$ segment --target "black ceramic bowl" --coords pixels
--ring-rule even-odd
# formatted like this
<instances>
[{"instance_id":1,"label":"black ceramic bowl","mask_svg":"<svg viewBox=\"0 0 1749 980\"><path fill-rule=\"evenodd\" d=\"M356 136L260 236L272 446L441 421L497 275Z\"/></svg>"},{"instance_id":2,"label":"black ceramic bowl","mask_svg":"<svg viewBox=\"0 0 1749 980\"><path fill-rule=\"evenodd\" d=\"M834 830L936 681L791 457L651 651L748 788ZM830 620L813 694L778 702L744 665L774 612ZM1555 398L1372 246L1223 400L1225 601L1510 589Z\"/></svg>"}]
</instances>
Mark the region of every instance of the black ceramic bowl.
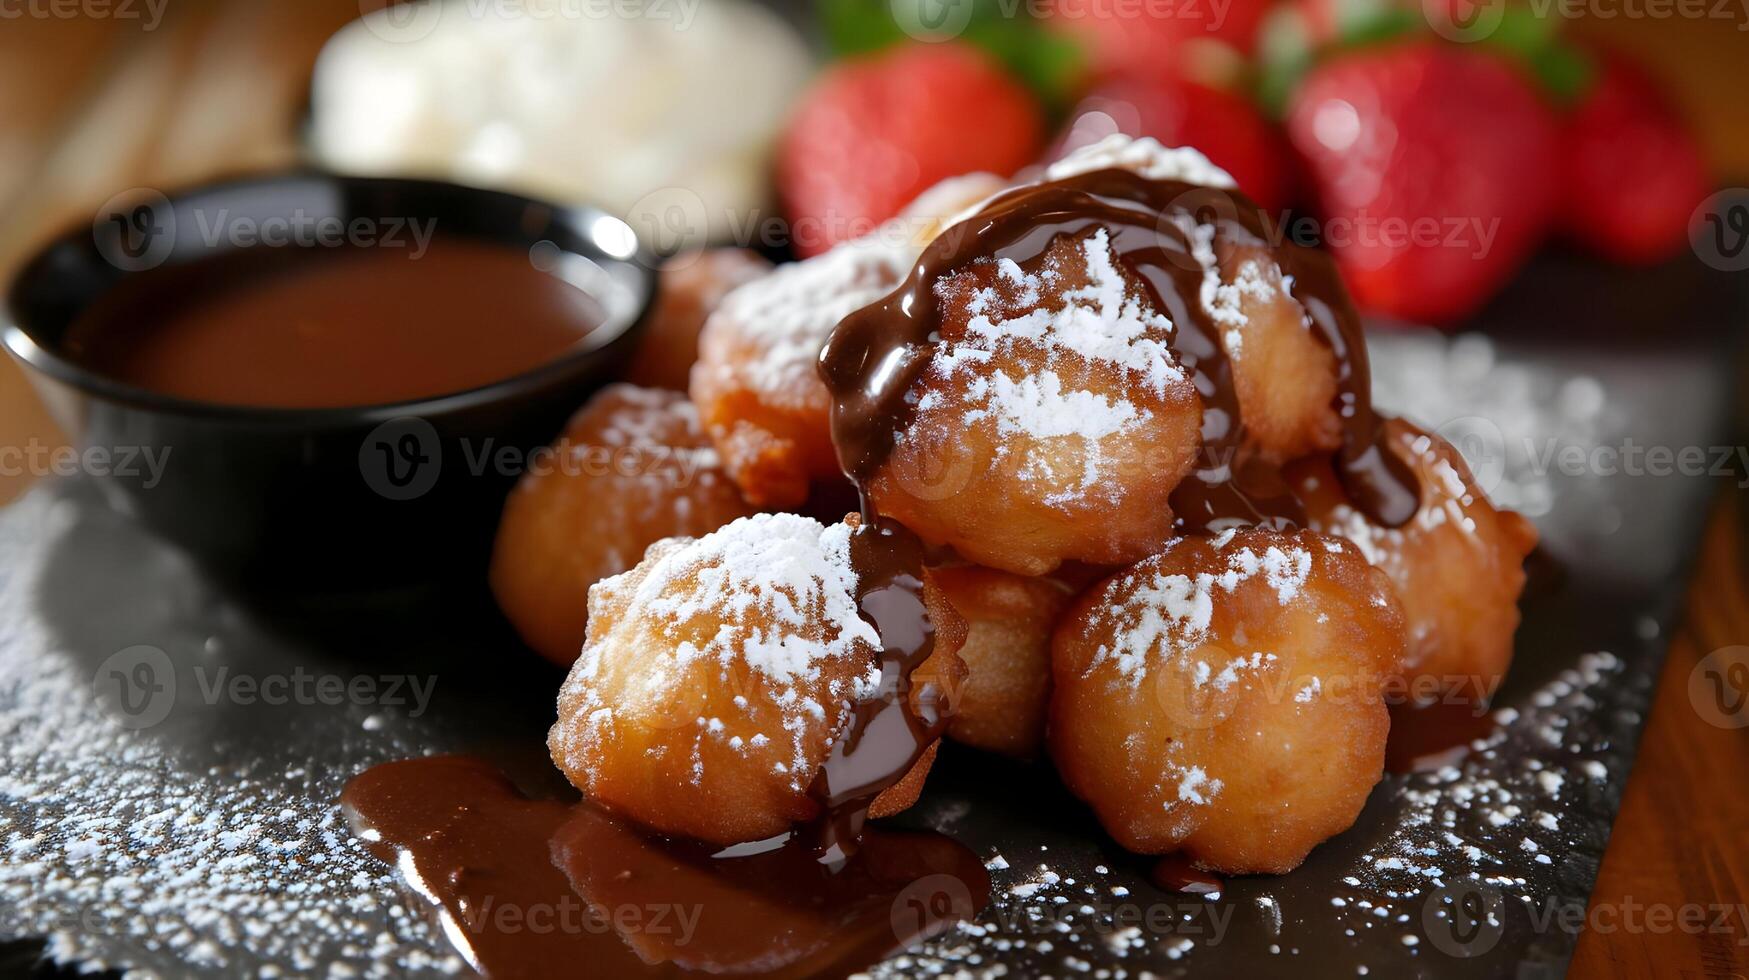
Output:
<instances>
[{"instance_id":1,"label":"black ceramic bowl","mask_svg":"<svg viewBox=\"0 0 1749 980\"><path fill-rule=\"evenodd\" d=\"M392 594L442 583L482 584L499 507L516 474L512 468L476 466L482 447L523 453L550 441L591 390L618 371L655 295L656 263L620 220L595 209L560 207L513 195L438 182L298 172L208 185L168 198L153 193L112 204L92 222L53 241L22 268L7 294L4 340L70 436L104 460L100 482L111 501L183 547L218 577L255 597L332 597ZM157 394L93 372L63 355L60 344L69 325L94 299L139 269L193 261L237 247L322 247L215 242L198 231L215 213L272 228L271 220L310 222L318 217L379 222L434 218L443 235L484 239L531 251L531 261L584 287L605 309L605 320L573 350L532 370L492 384L427 399L354 408L282 409L208 404ZM155 475L142 461L148 451L164 462Z\"/></svg>"}]
</instances>

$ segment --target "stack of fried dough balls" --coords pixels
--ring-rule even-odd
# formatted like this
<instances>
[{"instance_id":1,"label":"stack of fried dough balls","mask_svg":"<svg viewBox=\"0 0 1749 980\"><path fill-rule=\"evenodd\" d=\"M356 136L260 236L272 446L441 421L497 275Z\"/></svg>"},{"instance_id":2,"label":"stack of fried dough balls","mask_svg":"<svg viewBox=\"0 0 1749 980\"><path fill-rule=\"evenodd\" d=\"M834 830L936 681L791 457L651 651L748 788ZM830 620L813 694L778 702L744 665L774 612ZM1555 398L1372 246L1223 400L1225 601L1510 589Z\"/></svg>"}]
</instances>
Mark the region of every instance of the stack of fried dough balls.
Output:
<instances>
[{"instance_id":1,"label":"stack of fried dough balls","mask_svg":"<svg viewBox=\"0 0 1749 980\"><path fill-rule=\"evenodd\" d=\"M1141 854L1176 853L1222 873L1285 872L1353 822L1382 773L1394 683L1491 694L1508 666L1533 528L1518 515L1495 509L1448 443L1403 421L1389 421L1382 446L1416 476L1421 498L1408 523L1381 527L1347 496L1331 462L1342 441L1337 356L1315 331L1271 247L1223 241L1189 215L1163 215L1193 247L1207 285L1197 297L1220 332L1243 425L1239 453L1278 472L1306 508L1306 527L1186 532L1172 513L1173 492L1203 464L1204 396L1175 350L1176 326L1100 227L1057 236L1030 261L975 259L931 283L940 313L926 366L914 375L892 449L861 487L876 514L904 525L932 550L925 595L940 638L931 675L949 688L947 737L984 751L1050 761L1118 843ZM559 444L670 446L669 462L641 472L530 474L507 504L491 578L503 608L534 648L571 668L549 743L556 763L587 796L662 831L723 843L759 839L820 815L813 782L860 700L879 684L879 638L857 608L857 573L847 558L852 525L817 504L845 491L816 360L836 324L896 290L928 243L1003 189L1003 181L977 174L930 191L890 226L814 258L766 270L746 254L704 253L661 306L686 322L666 323L639 376L674 385L686 357L687 393L615 385L586 405ZM1107 167L1219 186L1228 179L1196 154L1115 136L1051 167L1045 181ZM878 817L915 800L934 747L875 803Z\"/></svg>"}]
</instances>

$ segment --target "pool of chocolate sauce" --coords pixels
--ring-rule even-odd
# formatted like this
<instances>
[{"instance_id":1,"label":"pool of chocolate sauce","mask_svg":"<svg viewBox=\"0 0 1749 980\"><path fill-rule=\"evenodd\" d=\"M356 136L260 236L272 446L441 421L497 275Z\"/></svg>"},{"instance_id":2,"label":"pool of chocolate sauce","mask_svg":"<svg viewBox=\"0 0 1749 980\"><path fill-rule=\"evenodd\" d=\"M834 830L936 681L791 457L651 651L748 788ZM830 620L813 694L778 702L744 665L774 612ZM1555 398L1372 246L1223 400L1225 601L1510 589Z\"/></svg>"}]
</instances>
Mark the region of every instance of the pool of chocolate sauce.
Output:
<instances>
[{"instance_id":1,"label":"pool of chocolate sauce","mask_svg":"<svg viewBox=\"0 0 1749 980\"><path fill-rule=\"evenodd\" d=\"M1459 762L1470 753L1472 744L1493 734L1498 726L1484 703L1467 699L1453 698L1430 704L1393 704L1390 710L1391 718L1386 750L1385 771L1398 774L1433 771Z\"/></svg>"},{"instance_id":2,"label":"pool of chocolate sauce","mask_svg":"<svg viewBox=\"0 0 1749 980\"><path fill-rule=\"evenodd\" d=\"M207 403L284 408L325 408L395 403L458 392L501 381L554 360L576 346L605 318L599 300L559 277L533 267L525 249L470 238L436 236L423 249L349 246L244 248L131 274L93 302L69 327L61 343L64 355L99 373L157 393Z\"/></svg>"},{"instance_id":3,"label":"pool of chocolate sauce","mask_svg":"<svg viewBox=\"0 0 1749 980\"><path fill-rule=\"evenodd\" d=\"M341 800L352 829L433 913L452 944L476 971L495 980L565 976L611 978L753 975L788 978L846 976L975 914L986 902L990 882L977 855L942 834L865 829L854 856L831 867L820 861L815 846L798 835L726 849L651 835L585 803L527 797L489 763L472 757L441 756L379 765L352 779Z\"/></svg>"},{"instance_id":4,"label":"pool of chocolate sauce","mask_svg":"<svg viewBox=\"0 0 1749 980\"><path fill-rule=\"evenodd\" d=\"M1156 861L1149 872L1149 878L1157 886L1166 891L1214 899L1219 898L1225 887L1221 877L1197 867L1182 854L1168 854Z\"/></svg>"}]
</instances>

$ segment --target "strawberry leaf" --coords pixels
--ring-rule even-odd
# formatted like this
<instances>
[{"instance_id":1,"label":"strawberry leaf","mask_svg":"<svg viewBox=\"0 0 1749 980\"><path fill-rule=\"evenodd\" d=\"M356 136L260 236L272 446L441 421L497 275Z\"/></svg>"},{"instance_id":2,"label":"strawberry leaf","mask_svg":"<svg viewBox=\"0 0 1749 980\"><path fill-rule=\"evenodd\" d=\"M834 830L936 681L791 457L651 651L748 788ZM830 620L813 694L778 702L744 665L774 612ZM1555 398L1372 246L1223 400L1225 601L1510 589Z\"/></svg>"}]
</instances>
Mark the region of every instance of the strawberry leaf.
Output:
<instances>
[{"instance_id":1,"label":"strawberry leaf","mask_svg":"<svg viewBox=\"0 0 1749 980\"><path fill-rule=\"evenodd\" d=\"M906 42L934 43L951 39L964 42L985 51L1025 85L1053 113L1068 108L1085 78L1086 57L1079 44L1060 32L1053 31L1014 5L1000 0L820 0L818 13L829 51L839 57L863 55Z\"/></svg>"}]
</instances>

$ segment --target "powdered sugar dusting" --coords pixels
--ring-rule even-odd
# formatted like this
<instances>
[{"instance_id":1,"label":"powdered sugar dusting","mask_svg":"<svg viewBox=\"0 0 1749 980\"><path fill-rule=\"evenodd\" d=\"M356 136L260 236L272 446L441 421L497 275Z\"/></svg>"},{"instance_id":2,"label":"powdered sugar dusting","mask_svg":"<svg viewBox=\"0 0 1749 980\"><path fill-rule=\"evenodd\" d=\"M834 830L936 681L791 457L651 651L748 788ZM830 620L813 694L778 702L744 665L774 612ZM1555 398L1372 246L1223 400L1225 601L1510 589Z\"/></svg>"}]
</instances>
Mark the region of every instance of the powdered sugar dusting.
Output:
<instances>
[{"instance_id":1,"label":"powdered sugar dusting","mask_svg":"<svg viewBox=\"0 0 1749 980\"><path fill-rule=\"evenodd\" d=\"M1070 352L1087 360L1115 365L1140 376L1149 389L1162 394L1167 385L1184 377L1168 341L1174 326L1166 316L1152 309L1140 293L1129 289L1117 266L1107 230L1101 228L1081 243L1089 282L1063 295L1063 305L1057 309L1039 308L1017 317L995 320L983 310L995 300L987 288L974 297L966 340L974 349L993 350L1005 343L1024 340L1055 351ZM1021 290L1020 303L1037 302L1040 289L1060 274L1049 267L1031 276L1010 260L998 264L1002 277Z\"/></svg>"},{"instance_id":2,"label":"powdered sugar dusting","mask_svg":"<svg viewBox=\"0 0 1749 980\"><path fill-rule=\"evenodd\" d=\"M1117 132L1075 151L1048 166L1047 179L1058 180L1103 169L1127 169L1153 180L1172 180L1224 189L1235 189L1237 185L1228 173L1212 163L1200 152L1191 148L1168 148L1151 138L1135 138Z\"/></svg>"},{"instance_id":3,"label":"powdered sugar dusting","mask_svg":"<svg viewBox=\"0 0 1749 980\"><path fill-rule=\"evenodd\" d=\"M666 549L651 572L639 583L635 601L642 610L673 623L702 615L717 615L730 623L705 648L683 651L682 657L741 658L753 669L782 684L808 673L817 658L850 656L859 650L879 649L879 637L858 612L854 597L857 578L849 560L849 526L838 523L827 529L813 519L791 514L765 514L738 520L694 541ZM773 633L744 622L755 610L778 629ZM826 631L824 641L814 633L823 618ZM603 588L616 588L611 579Z\"/></svg>"},{"instance_id":4,"label":"powdered sugar dusting","mask_svg":"<svg viewBox=\"0 0 1749 980\"><path fill-rule=\"evenodd\" d=\"M1086 668L1092 671L1110 662L1131 687L1139 686L1155 664L1178 661L1189 670L1195 684L1206 680L1185 657L1205 640L1211 624L1217 592L1233 593L1241 584L1262 578L1283 607L1297 600L1312 570L1312 555L1302 548L1270 546L1261 554L1250 548L1240 548L1227 556L1227 568L1219 574L1203 572L1193 575L1156 572L1123 603L1115 602L1118 582L1106 586L1106 595L1114 600L1110 612L1123 618L1112 646L1100 645ZM1159 559L1151 559L1146 565L1158 567Z\"/></svg>"},{"instance_id":5,"label":"powdered sugar dusting","mask_svg":"<svg viewBox=\"0 0 1749 980\"><path fill-rule=\"evenodd\" d=\"M1168 216L1190 244L1192 256L1203 270L1199 290L1199 302L1212 321L1219 327L1226 352L1231 359L1240 359L1244 349L1245 328L1249 321L1243 309L1245 301L1271 302L1287 292L1288 282L1273 261L1266 267L1258 258L1249 258L1241 262L1231 281L1224 281L1213 243L1218 231L1214 224L1198 222L1192 213L1174 212Z\"/></svg>"},{"instance_id":6,"label":"powdered sugar dusting","mask_svg":"<svg viewBox=\"0 0 1749 980\"><path fill-rule=\"evenodd\" d=\"M1547 736L1600 707L1597 698L1621 681L1621 660L1596 652L1527 697L1543 707L1496 712L1501 729L1460 764L1416 776L1386 776L1369 807L1390 814L1380 836L1368 832L1327 841L1306 865L1284 877L1250 876L1227 880L1218 895L1173 894L1146 881L1147 859L1114 862L1100 843L1047 837L1049 844L1009 850L985 862L993 880L991 905L955 931L869 970L883 980L922 975L987 978L1042 975L1128 977L1175 975L1189 959L1214 976L1259 973L1258 956L1298 959L1323 972L1391 976L1415 973L1419 958L1464 955L1500 941L1509 924L1533 916L1558 916L1570 902L1582 910L1589 878L1569 895L1550 856L1594 862L1608 830L1587 818L1565 819L1587 805L1569 792L1549 794L1555 772L1567 788L1580 781L1591 795L1619 791L1620 756L1606 765L1598 756L1612 751L1608 742ZM1196 766L1169 772L1184 806L1210 799L1216 782ZM1554 946L1538 947L1531 955L1561 958L1562 929L1551 927L1539 935ZM1482 919L1453 921L1460 908Z\"/></svg>"},{"instance_id":7,"label":"powdered sugar dusting","mask_svg":"<svg viewBox=\"0 0 1749 980\"><path fill-rule=\"evenodd\" d=\"M1413 776L1386 776L1356 829L1321 846L1306 866L1284 877L1232 878L1220 901L1163 893L1147 883L1146 868L1082 829L1028 819L1033 808L990 806L1005 794L934 778L910 820L953 834L988 855L993 900L974 920L868 970L873 977L1175 976L1191 963L1215 975L1248 975L1277 956L1280 969L1395 977L1448 961L1435 931L1466 891L1503 910L1479 932L1486 942L1501 921L1511 928L1492 955L1560 967L1572 938L1557 925L1523 944L1526 913L1555 917L1570 905L1583 908L1626 772L1655 662L1595 653L1533 691L1511 691L1496 734L1457 766ZM398 899L391 874L341 831L333 801L344 778L366 765L435 747L465 748L459 729L361 711L308 719L274 738L276 751L182 758L158 739L122 733L91 704L91 666L49 632L36 592L63 525L39 493L0 514L0 739L0 934L51 936L50 953L65 964L130 967L164 974L398 976L463 971L444 938ZM1505 429L1508 450L1533 434L1594 447L1635 407L1632 398L1597 412L1552 408L1563 373L1533 375L1504 355L1475 359L1457 349L1489 344L1478 338L1413 343L1393 336L1374 360L1397 409L1431 422L1487 410ZM148 583L188 580L190 570L121 549L128 523L104 522L104 563L134 591L153 590L152 616L222 630L240 617ZM1615 480L1565 481L1530 469L1514 454L1502 479L1516 506L1546 513L1558 493L1561 513L1593 520ZM496 714L468 695L464 725L490 725ZM1537 649L1523 653L1531 674L1567 652ZM1548 798L1540 772L1562 774L1560 798ZM1618 537L1599 545L1599 561L1627 552ZM1252 911L1259 892L1273 898L1273 915ZM992 823L969 826L967 810L993 812ZM107 888L108 861L129 869ZM1026 899L1008 892L1013 884L1039 885ZM1644 616L1642 638L1658 636L1657 621ZM1668 534L1666 522L1646 516L1649 528Z\"/></svg>"},{"instance_id":8,"label":"powdered sugar dusting","mask_svg":"<svg viewBox=\"0 0 1749 980\"><path fill-rule=\"evenodd\" d=\"M43 936L51 959L87 969L118 968L139 976L389 976L459 974L466 966L419 911L402 902L392 870L367 854L348 829L335 801L344 780L369 764L415 753L422 739L410 739L405 710L378 707L298 705L265 745L241 744L226 712L270 710L207 702L192 665L262 678L264 671L316 670L314 663L276 659L283 653L259 635L246 651L212 639L237 634L238 613L202 590L185 561L160 546L141 547L139 533L114 516L84 511L39 489L0 517L0 705L0 937ZM101 532L118 571L83 569L82 584L94 597L131 579L132 632L172 651L173 678L155 669L156 697L169 697L174 711L158 726L128 728L92 695L104 668L84 661L81 643L46 631L33 591L55 562L63 538ZM197 649L207 628L207 652L181 658L182 643ZM189 620L204 621L201 632L184 632Z\"/></svg>"},{"instance_id":9,"label":"powdered sugar dusting","mask_svg":"<svg viewBox=\"0 0 1749 980\"><path fill-rule=\"evenodd\" d=\"M747 384L776 404L789 404L820 386L814 363L832 330L845 316L881 298L899 282L915 255L909 249L896 247L887 231L841 244L824 254L780 266L769 275L732 290L704 327L707 334L720 319L760 346L756 357L743 367Z\"/></svg>"},{"instance_id":10,"label":"powdered sugar dusting","mask_svg":"<svg viewBox=\"0 0 1749 980\"><path fill-rule=\"evenodd\" d=\"M1178 800L1198 805L1206 803L1223 788L1221 780L1211 778L1200 766L1193 766L1185 770L1178 786Z\"/></svg>"},{"instance_id":11,"label":"powdered sugar dusting","mask_svg":"<svg viewBox=\"0 0 1749 980\"><path fill-rule=\"evenodd\" d=\"M790 514L764 514L740 519L698 539L670 538L652 545L640 567L597 583L590 591L591 612L610 606L655 625L652 641L633 642L611 629L591 628L587 643L560 693L561 702L576 706L562 713L551 734L551 743L588 774L592 745L614 741L623 715L642 717L677 699L674 678L688 677L702 665L726 679L743 666L766 681L780 710L789 756L773 766L797 790L811 780L810 734L828 719L827 703L846 705L873 692L881 672L871 653L881 647L878 633L859 613L855 597L857 578L849 557L850 527L840 523L827 528L811 518ZM777 732L741 732L721 718L700 714L694 725L694 754L705 739L719 740L737 750L765 745ZM614 688L612 701L603 697L600 684L618 658L644 657L643 686ZM850 686L822 680L825 663L863 657L867 661ZM702 779L702 757L694 758L693 778ZM714 624L700 643L699 622ZM744 698L737 707L750 715Z\"/></svg>"},{"instance_id":12,"label":"powdered sugar dusting","mask_svg":"<svg viewBox=\"0 0 1749 980\"><path fill-rule=\"evenodd\" d=\"M1047 290L1055 290L1064 273L1052 262L1031 274L1009 259L994 261L995 283L978 288L967 302L969 316L963 338L936 346L928 370L940 378L965 377L961 422L970 425L988 420L1000 435L1021 433L1035 440L1076 439L1081 468L1076 492L1094 491L1100 481L1103 438L1147 423L1154 414L1125 395L1128 385L1157 398L1186 377L1169 345L1173 324L1130 288L1118 269L1107 230L1099 229L1080 243L1080 258L1085 264L1086 284L1062 292L1059 306L1039 305ZM1120 371L1119 394L1076 389L1063 376L1092 364ZM1043 362L1021 377L989 365L997 355ZM1016 307L1026 312L1006 316L1000 311ZM938 402L927 400L919 408L935 408Z\"/></svg>"}]
</instances>

